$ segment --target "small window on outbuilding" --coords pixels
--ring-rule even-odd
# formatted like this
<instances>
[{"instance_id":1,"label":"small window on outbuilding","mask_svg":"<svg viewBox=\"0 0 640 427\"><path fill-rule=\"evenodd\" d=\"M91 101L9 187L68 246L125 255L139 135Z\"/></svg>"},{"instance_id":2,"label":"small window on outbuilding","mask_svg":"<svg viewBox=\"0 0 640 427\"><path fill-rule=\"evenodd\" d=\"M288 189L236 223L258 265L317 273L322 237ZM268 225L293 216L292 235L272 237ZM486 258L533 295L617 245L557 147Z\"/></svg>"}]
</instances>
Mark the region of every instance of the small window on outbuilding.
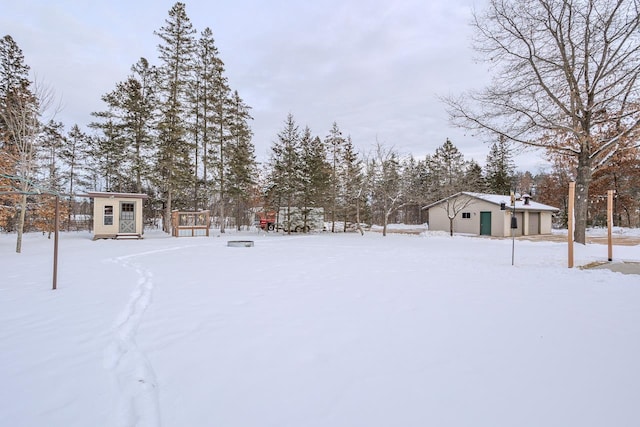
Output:
<instances>
[{"instance_id":1,"label":"small window on outbuilding","mask_svg":"<svg viewBox=\"0 0 640 427\"><path fill-rule=\"evenodd\" d=\"M113 207L112 205L108 205L104 207L104 214L103 218L104 222L103 225L113 225Z\"/></svg>"},{"instance_id":2,"label":"small window on outbuilding","mask_svg":"<svg viewBox=\"0 0 640 427\"><path fill-rule=\"evenodd\" d=\"M471 213L469 212L463 212L462 215L462 219L470 219L471 217Z\"/></svg>"}]
</instances>

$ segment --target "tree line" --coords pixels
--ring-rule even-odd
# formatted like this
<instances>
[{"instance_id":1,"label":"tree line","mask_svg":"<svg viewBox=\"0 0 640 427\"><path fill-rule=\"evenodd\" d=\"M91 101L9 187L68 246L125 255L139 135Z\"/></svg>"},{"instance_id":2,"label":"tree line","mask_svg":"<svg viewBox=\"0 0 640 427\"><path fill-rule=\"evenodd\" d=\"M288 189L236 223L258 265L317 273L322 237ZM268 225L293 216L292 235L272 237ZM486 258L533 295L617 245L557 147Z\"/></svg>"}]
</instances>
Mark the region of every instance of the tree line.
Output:
<instances>
[{"instance_id":1,"label":"tree line","mask_svg":"<svg viewBox=\"0 0 640 427\"><path fill-rule=\"evenodd\" d=\"M388 223L422 224L429 220L423 207L461 191L508 195L512 192L522 195L529 194L537 201L557 207L560 211L556 219L557 226L566 228L568 204L567 197L569 182L575 180L576 165L552 155L548 158L551 166L548 170L535 173L516 170L514 144L502 137L491 144L483 166L473 159L468 160L453 142L448 138L430 154L420 158L400 153L393 147L379 142L362 154L357 151L350 136L345 136L335 121L325 137L314 136L308 126L302 128L289 113L273 145L270 158L261 175L260 200L258 204L275 207L323 207L332 231L346 231L350 224L356 225L362 223L382 225L384 234ZM601 169L591 182L591 191L594 196L590 209L589 224L602 225L606 214L606 204L601 203L608 189L616 190L615 225L640 226L640 157L637 150L626 150L624 155L612 157L607 168Z\"/></svg>"},{"instance_id":2,"label":"tree line","mask_svg":"<svg viewBox=\"0 0 640 427\"><path fill-rule=\"evenodd\" d=\"M487 132L493 139L484 167L473 160L468 161L449 138L423 159L400 153L385 143L376 141L368 152L358 153L350 136L344 136L336 122L323 138L300 126L290 113L272 143L270 159L261 166L256 161L252 139L250 108L229 84L224 65L209 27L198 34L186 13L186 6L178 1L170 10L164 24L155 33L159 40L156 66L143 56L131 67L129 75L101 98L106 108L92 113L94 119L88 126L90 134L75 124L66 132L63 124L54 120L55 107L51 89L29 79L29 68L18 45L8 34L0 41L0 228L18 232L18 252L26 220L27 227L51 228L52 199L42 194L64 194L63 214L68 228L87 201L75 197L86 190L147 193L146 218L162 218L162 225L168 232L170 211L209 209L222 233L228 223L238 227L252 222L251 207L323 207L332 232L365 222L385 225L391 222L420 223L426 220L422 207L461 190L505 194L511 191L532 194L539 201L561 208L560 223L566 219L568 181L578 180L581 224L600 223L603 209L599 195L616 189L615 219L621 225L638 226L639 164L637 141L637 99L638 47L633 38L620 38L636 29L637 13L625 23L618 18L630 0L607 1L604 9L589 0L578 2L592 5L593 15L562 13L572 6L539 1L522 8L508 2L491 2L485 15L477 15L475 25L488 42L477 49L515 67L502 70L503 76L485 91L468 97L484 107L478 110L459 99L446 98L453 120L461 125ZM559 34L568 19L577 19L585 32L607 15L619 31L608 40L619 43L615 52L596 43L576 50L573 55L591 46L587 61L603 48L610 61L601 64L601 74L620 69L608 78L609 86L593 85L585 96L591 100L582 107L562 108L566 93L562 78L577 72L585 79L587 72L547 45L527 61L517 44L499 44L504 37L515 37L515 42L534 47L546 40L577 36ZM553 168L537 175L515 171L512 150L518 143L545 148ZM545 40L544 31L504 35L501 21L506 15L520 19L539 12L544 5L551 6L535 25L554 19L555 30ZM543 53L565 68L562 74L553 67L540 69ZM625 52L625 66L611 59ZM554 107L545 109L541 101L551 102ZM610 97L598 103L598 95Z\"/></svg>"}]
</instances>

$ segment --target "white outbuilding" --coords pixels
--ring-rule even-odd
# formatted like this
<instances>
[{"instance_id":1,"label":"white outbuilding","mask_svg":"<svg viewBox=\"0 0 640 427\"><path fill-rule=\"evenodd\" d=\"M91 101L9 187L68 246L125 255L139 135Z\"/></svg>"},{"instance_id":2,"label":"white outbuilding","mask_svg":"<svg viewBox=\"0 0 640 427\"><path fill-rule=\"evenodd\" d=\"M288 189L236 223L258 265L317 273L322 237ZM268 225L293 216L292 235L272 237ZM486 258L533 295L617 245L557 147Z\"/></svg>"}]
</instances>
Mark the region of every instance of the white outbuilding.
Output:
<instances>
[{"instance_id":1,"label":"white outbuilding","mask_svg":"<svg viewBox=\"0 0 640 427\"><path fill-rule=\"evenodd\" d=\"M468 192L460 192L422 208L428 211L428 224L430 230L449 232L452 224L454 233L459 233L500 237L508 237L512 235L512 226L516 236L528 235L551 234L552 230L552 216L560 210L554 207L532 201L528 195L515 199L512 204L511 196ZM449 219L453 217L453 224Z\"/></svg>"},{"instance_id":2,"label":"white outbuilding","mask_svg":"<svg viewBox=\"0 0 640 427\"><path fill-rule=\"evenodd\" d=\"M94 240L110 238L142 238L144 225L143 220L143 202L148 196L145 194L133 193L89 192L85 196L93 199L93 222Z\"/></svg>"}]
</instances>

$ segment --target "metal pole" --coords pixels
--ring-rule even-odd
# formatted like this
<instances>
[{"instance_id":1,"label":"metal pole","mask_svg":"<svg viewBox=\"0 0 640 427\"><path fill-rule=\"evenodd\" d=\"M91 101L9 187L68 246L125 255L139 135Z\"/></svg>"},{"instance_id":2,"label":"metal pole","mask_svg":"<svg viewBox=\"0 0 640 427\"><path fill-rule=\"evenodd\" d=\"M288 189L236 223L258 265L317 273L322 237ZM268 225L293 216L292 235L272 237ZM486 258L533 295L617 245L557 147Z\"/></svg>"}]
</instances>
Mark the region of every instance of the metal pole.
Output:
<instances>
[{"instance_id":1,"label":"metal pole","mask_svg":"<svg viewBox=\"0 0 640 427\"><path fill-rule=\"evenodd\" d=\"M613 204L614 190L608 190L607 195L607 215L608 237L608 260L610 263L613 259L612 242L613 213Z\"/></svg>"},{"instance_id":2,"label":"metal pole","mask_svg":"<svg viewBox=\"0 0 640 427\"><path fill-rule=\"evenodd\" d=\"M52 289L55 290L57 289L57 270L58 248L59 226L59 195L56 194L55 199L55 210L54 229L55 227L54 236L54 248L53 271L53 285Z\"/></svg>"},{"instance_id":3,"label":"metal pole","mask_svg":"<svg viewBox=\"0 0 640 427\"><path fill-rule=\"evenodd\" d=\"M515 242L515 230L510 224L512 236L512 267L514 264ZM515 207L515 201L513 205L512 216L512 222L514 217L515 218L516 218Z\"/></svg>"}]
</instances>

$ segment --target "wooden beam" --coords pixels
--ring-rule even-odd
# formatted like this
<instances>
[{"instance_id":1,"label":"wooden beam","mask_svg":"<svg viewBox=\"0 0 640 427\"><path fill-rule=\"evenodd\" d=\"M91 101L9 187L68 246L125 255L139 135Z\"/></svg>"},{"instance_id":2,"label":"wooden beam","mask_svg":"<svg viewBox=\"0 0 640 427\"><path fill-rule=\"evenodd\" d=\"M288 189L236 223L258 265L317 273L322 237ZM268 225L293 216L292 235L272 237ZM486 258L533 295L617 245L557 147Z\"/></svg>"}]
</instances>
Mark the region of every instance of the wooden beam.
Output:
<instances>
[{"instance_id":1,"label":"wooden beam","mask_svg":"<svg viewBox=\"0 0 640 427\"><path fill-rule=\"evenodd\" d=\"M608 190L607 195L607 216L608 238L608 261L613 261L612 242L612 238L613 216L613 202L614 190Z\"/></svg>"},{"instance_id":2,"label":"wooden beam","mask_svg":"<svg viewBox=\"0 0 640 427\"><path fill-rule=\"evenodd\" d=\"M568 230L567 234L568 236L568 268L573 268L574 264L574 249L573 245L574 239L573 232L574 234L574 215L575 193L575 182L569 182L568 208Z\"/></svg>"}]
</instances>

